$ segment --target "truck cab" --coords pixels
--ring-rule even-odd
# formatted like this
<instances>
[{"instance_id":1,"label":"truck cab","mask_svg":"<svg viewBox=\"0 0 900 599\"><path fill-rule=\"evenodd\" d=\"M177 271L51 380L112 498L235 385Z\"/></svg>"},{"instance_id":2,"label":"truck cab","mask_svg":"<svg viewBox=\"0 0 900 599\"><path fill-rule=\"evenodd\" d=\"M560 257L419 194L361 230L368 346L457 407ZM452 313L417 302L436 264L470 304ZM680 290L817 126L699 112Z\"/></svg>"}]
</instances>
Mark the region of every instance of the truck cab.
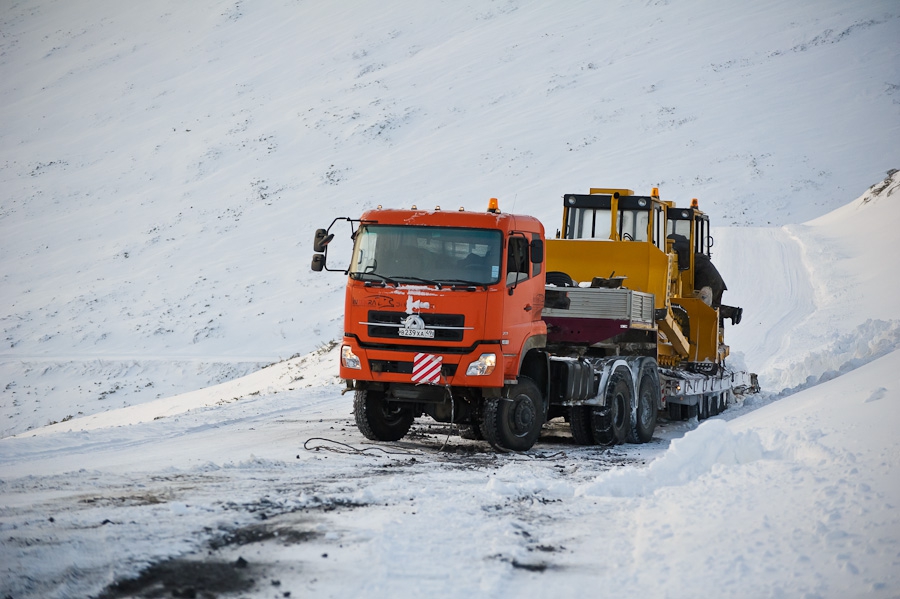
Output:
<instances>
[{"instance_id":1,"label":"truck cab","mask_svg":"<svg viewBox=\"0 0 900 599\"><path fill-rule=\"evenodd\" d=\"M541 317L544 304L544 228L534 217L501 213L494 199L486 212L378 208L362 214L353 233L354 243L346 290L344 330L339 374L355 393L357 425L368 438L393 441L405 435L415 417L425 413L438 421L468 425L489 436L499 446L515 450L533 444L547 415L548 358L541 350L546 345L546 326ZM520 395L516 415L497 414L507 409L496 404L511 393ZM326 268L326 242L312 265ZM329 231L319 232L316 239L325 239Z\"/></svg>"}]
</instances>

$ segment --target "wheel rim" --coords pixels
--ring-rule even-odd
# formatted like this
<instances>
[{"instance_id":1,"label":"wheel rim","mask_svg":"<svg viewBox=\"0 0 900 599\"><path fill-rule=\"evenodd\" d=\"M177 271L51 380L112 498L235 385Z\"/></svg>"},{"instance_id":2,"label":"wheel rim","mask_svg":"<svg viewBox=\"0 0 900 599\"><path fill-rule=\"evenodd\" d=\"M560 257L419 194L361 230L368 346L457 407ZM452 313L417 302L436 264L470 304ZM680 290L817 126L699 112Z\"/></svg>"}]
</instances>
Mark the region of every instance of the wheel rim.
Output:
<instances>
[{"instance_id":1,"label":"wheel rim","mask_svg":"<svg viewBox=\"0 0 900 599\"><path fill-rule=\"evenodd\" d=\"M652 390L649 385L644 385L640 397L640 403L639 416L642 427L646 429L653 425L653 404L654 398Z\"/></svg>"},{"instance_id":2,"label":"wheel rim","mask_svg":"<svg viewBox=\"0 0 900 599\"><path fill-rule=\"evenodd\" d=\"M403 419L403 410L399 407L395 407L391 408L386 405L381 408L382 416L385 423L389 425L396 425Z\"/></svg>"},{"instance_id":3,"label":"wheel rim","mask_svg":"<svg viewBox=\"0 0 900 599\"><path fill-rule=\"evenodd\" d=\"M533 428L536 415L534 407L531 400L526 396L518 396L515 400L509 415L508 422L510 430L515 436L519 437L526 436Z\"/></svg>"}]
</instances>

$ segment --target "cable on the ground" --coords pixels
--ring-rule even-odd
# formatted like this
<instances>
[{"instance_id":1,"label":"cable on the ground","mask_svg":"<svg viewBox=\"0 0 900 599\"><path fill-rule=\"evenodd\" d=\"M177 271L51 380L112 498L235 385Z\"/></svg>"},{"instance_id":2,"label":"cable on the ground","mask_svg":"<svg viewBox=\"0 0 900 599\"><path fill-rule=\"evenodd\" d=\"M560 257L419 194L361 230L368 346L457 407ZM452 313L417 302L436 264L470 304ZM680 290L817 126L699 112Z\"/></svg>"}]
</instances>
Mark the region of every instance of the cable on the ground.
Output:
<instances>
[{"instance_id":1,"label":"cable on the ground","mask_svg":"<svg viewBox=\"0 0 900 599\"><path fill-rule=\"evenodd\" d=\"M337 453L354 454L366 454L370 452L381 452L388 455L413 455L422 454L423 452L419 450L405 450L397 448L389 450L379 446L373 446L362 448L358 448L346 443L322 437L313 437L306 440L303 445L303 448L308 451L315 451L324 450ZM330 444L333 446L322 445L309 446L311 441L319 441Z\"/></svg>"}]
</instances>

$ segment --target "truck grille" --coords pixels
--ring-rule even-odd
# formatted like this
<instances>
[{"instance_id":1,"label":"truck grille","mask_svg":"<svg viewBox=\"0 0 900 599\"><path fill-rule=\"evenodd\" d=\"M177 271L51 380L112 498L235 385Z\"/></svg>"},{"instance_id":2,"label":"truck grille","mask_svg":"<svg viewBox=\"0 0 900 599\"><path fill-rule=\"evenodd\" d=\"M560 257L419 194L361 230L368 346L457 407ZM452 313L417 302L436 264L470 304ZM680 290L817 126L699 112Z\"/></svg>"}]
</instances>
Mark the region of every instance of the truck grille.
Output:
<instances>
[{"instance_id":1,"label":"truck grille","mask_svg":"<svg viewBox=\"0 0 900 599\"><path fill-rule=\"evenodd\" d=\"M455 327L453 328L435 328L433 341L463 341L465 318L462 314L419 314L418 316L424 321L426 329L433 327ZM401 322L408 316L405 312L373 311L368 312L368 335L372 338L382 338L393 339L404 338L399 333ZM418 339L419 343L433 340Z\"/></svg>"},{"instance_id":2,"label":"truck grille","mask_svg":"<svg viewBox=\"0 0 900 599\"><path fill-rule=\"evenodd\" d=\"M412 374L413 370L413 362L381 360L369 360L369 365L372 372L387 373ZM455 376L458 366L457 364L445 364L441 365L441 373L447 377Z\"/></svg>"}]
</instances>

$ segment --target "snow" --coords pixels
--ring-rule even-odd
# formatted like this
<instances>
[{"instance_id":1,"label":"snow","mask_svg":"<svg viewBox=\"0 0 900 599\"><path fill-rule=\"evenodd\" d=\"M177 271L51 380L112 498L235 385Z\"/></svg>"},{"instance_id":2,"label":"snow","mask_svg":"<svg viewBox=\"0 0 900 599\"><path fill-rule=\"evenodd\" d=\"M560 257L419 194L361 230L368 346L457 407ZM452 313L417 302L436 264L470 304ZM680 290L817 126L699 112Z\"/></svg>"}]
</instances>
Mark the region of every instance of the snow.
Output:
<instances>
[{"instance_id":1,"label":"snow","mask_svg":"<svg viewBox=\"0 0 900 599\"><path fill-rule=\"evenodd\" d=\"M156 596L330 597L606 595L760 597L898 597L900 586L900 444L893 433L900 410L900 319L896 243L900 211L900 162L900 12L895 2L759 2L738 7L710 1L626 3L508 1L457 3L152 2L18 0L0 10L0 326L0 595L18 598ZM368 444L352 424L351 402L336 378L345 282L339 274L309 271L313 230L377 205L482 209L496 196L502 210L533 214L553 233L563 193L620 185L684 204L695 196L714 222L713 260L728 284L725 302L744 307L744 321L726 331L733 362L758 373L764 390L705 422L664 423L650 444L588 449L571 444L565 425L554 421L529 454L498 454L424 418L400 444ZM346 234L340 232L329 255L346 252Z\"/></svg>"}]
</instances>

